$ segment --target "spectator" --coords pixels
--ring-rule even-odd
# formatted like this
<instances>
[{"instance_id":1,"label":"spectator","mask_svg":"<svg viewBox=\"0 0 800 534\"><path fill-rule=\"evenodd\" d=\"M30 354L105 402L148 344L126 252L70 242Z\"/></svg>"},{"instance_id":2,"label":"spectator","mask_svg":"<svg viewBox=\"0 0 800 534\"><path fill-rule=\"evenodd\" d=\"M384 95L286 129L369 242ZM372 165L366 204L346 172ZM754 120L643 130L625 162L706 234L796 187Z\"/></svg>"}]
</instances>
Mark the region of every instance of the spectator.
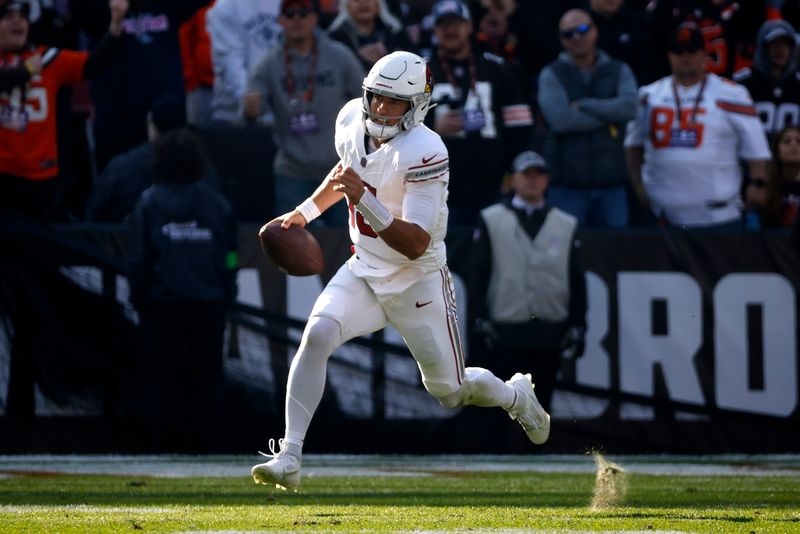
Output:
<instances>
[{"instance_id":1,"label":"spectator","mask_svg":"<svg viewBox=\"0 0 800 534\"><path fill-rule=\"evenodd\" d=\"M796 224L800 207L800 126L792 125L784 128L774 137L772 149L773 156L769 179L767 183L755 183L751 178L750 183L757 187L766 186L766 194L763 209L763 222L765 227L790 227Z\"/></svg>"},{"instance_id":2,"label":"spectator","mask_svg":"<svg viewBox=\"0 0 800 534\"><path fill-rule=\"evenodd\" d=\"M427 44L425 22L429 18L431 9L436 0L386 0L388 8L392 13L397 15L406 31L413 48L418 50L422 45Z\"/></svg>"},{"instance_id":3,"label":"spectator","mask_svg":"<svg viewBox=\"0 0 800 534\"><path fill-rule=\"evenodd\" d=\"M434 80L433 101L438 105L426 119L426 123L441 136L451 156L451 172L457 179L450 184L450 222L475 226L481 208L491 204L499 198L501 180L513 157L529 141L532 123L530 108L519 90L519 80L501 58L475 49L471 40L473 27L468 8L458 0L441 0L434 5L432 13L438 45L429 61Z\"/></svg>"},{"instance_id":4,"label":"spectator","mask_svg":"<svg viewBox=\"0 0 800 534\"><path fill-rule=\"evenodd\" d=\"M387 8L384 0L340 0L339 14L327 29L330 37L348 46L360 59L365 71L369 70L376 61L388 53L399 50L410 50L412 45L400 22Z\"/></svg>"},{"instance_id":5,"label":"spectator","mask_svg":"<svg viewBox=\"0 0 800 534\"><path fill-rule=\"evenodd\" d=\"M598 37L597 46L612 57L630 66L634 73L639 84L643 85L651 83L658 78L654 67L653 54L654 44L650 35L647 30L646 17L643 12L634 10L625 5L625 0L590 0L590 14L598 30Z\"/></svg>"},{"instance_id":6,"label":"spectator","mask_svg":"<svg viewBox=\"0 0 800 534\"><path fill-rule=\"evenodd\" d=\"M121 223L128 218L142 193L155 182L153 165L154 151L153 145L162 136L168 132L186 126L186 117L183 99L173 95L165 95L156 100L147 117L148 141L132 149L114 157L96 180L87 206L87 219L96 222ZM203 179L214 188L218 186L218 178L212 166L208 163Z\"/></svg>"},{"instance_id":7,"label":"spectator","mask_svg":"<svg viewBox=\"0 0 800 534\"><path fill-rule=\"evenodd\" d=\"M545 410L549 410L562 350L568 349L573 356L582 356L587 304L585 278L578 254L579 243L575 238L577 221L575 217L545 203L545 192L549 181L544 158L532 151L524 151L513 160L511 183L513 197L483 210L473 240L470 265L470 303L476 331L483 336L487 357L496 373L502 377L521 367L532 372L536 379L537 396Z\"/></svg>"},{"instance_id":8,"label":"spectator","mask_svg":"<svg viewBox=\"0 0 800 534\"><path fill-rule=\"evenodd\" d=\"M519 65L518 49L519 37L511 30L509 20L517 7L517 0L483 0L473 4L476 8L473 17L477 22L476 40L482 48L504 59L509 64Z\"/></svg>"},{"instance_id":9,"label":"spectator","mask_svg":"<svg viewBox=\"0 0 800 534\"><path fill-rule=\"evenodd\" d=\"M279 20L284 30L284 40L253 69L244 105L247 118L255 119L268 109L275 115L274 139L278 150L273 164L275 183L275 209L282 213L291 211L314 192L335 162L334 126L338 110L348 100L361 96L361 82L365 74L356 56L345 46L327 37L318 27L318 16L311 0L283 0ZM327 224L344 220L343 216L337 217L332 210L324 219Z\"/></svg>"},{"instance_id":10,"label":"spectator","mask_svg":"<svg viewBox=\"0 0 800 534\"><path fill-rule=\"evenodd\" d=\"M758 111L769 140L787 125L796 124L800 121L800 78L797 71L797 37L794 28L787 22L779 20L772 20L764 23L758 32L756 50L753 65L737 72L734 76L734 80L742 84L748 89Z\"/></svg>"},{"instance_id":11,"label":"spectator","mask_svg":"<svg viewBox=\"0 0 800 534\"><path fill-rule=\"evenodd\" d=\"M208 10L213 4L213 0L210 4L201 8L188 20L181 25L179 32L186 96L186 107L187 123L197 127L206 126L211 120L211 102L213 94L214 75L211 57L211 40L206 28L206 15Z\"/></svg>"},{"instance_id":12,"label":"spectator","mask_svg":"<svg viewBox=\"0 0 800 534\"><path fill-rule=\"evenodd\" d=\"M620 228L628 224L628 208L625 186L627 182L623 145L625 123L636 114L636 81L629 67L595 47L599 32L586 11L576 9L566 12L559 23L560 38L565 51L542 71L539 79L538 102L549 129L545 143L545 152L553 182L547 197L551 204L576 217L580 226Z\"/></svg>"},{"instance_id":13,"label":"spectator","mask_svg":"<svg viewBox=\"0 0 800 534\"><path fill-rule=\"evenodd\" d=\"M28 39L28 3L11 0L0 0L0 209L20 211L43 220L58 218L56 211L59 192L58 148L56 138L56 93L62 87L96 75L110 66L121 45L122 21L128 7L128 0L108 0L111 16L106 36L91 53L30 45Z\"/></svg>"},{"instance_id":14,"label":"spectator","mask_svg":"<svg viewBox=\"0 0 800 534\"><path fill-rule=\"evenodd\" d=\"M656 42L657 74L660 76L669 74L669 66L661 58L666 57L669 37L673 29L685 22L696 23L704 38L704 46L708 56L708 71L718 75L729 77L736 71L749 65L752 61L754 46L754 38L759 27L771 12L765 0L654 0L648 7L648 23L650 32Z\"/></svg>"},{"instance_id":15,"label":"spectator","mask_svg":"<svg viewBox=\"0 0 800 534\"><path fill-rule=\"evenodd\" d=\"M163 135L154 144L154 168L156 183L146 191L136 205L129 236L128 262L131 300L139 313L142 344L142 383L147 389L143 404L147 415L155 420L154 437L163 445L177 430L194 447L208 446L211 434L218 434L223 397L222 392L223 337L226 320L226 306L236 295L237 249L237 225L232 209L223 196L200 181L205 165L204 152L199 138L188 129L179 129Z\"/></svg>"},{"instance_id":16,"label":"spectator","mask_svg":"<svg viewBox=\"0 0 800 534\"><path fill-rule=\"evenodd\" d=\"M543 68L557 57L561 49L558 36L558 22L564 13L570 9L580 7L585 4L585 0L525 0L518 1L516 9L509 17L509 31L518 37L518 55L525 73L531 81L535 81Z\"/></svg>"},{"instance_id":17,"label":"spectator","mask_svg":"<svg viewBox=\"0 0 800 534\"><path fill-rule=\"evenodd\" d=\"M757 185L766 179L766 166L770 153L765 134L747 90L742 86L706 72L707 59L701 32L695 25L686 23L674 30L669 41L669 60L674 74L640 89L640 108L636 119L629 123L625 143L629 174L634 188L642 203L649 204L655 214L671 225L692 228L706 228L730 231L739 230L741 213L740 191L742 176L739 159L747 162L752 185L747 188L746 197L750 204L759 193Z\"/></svg>"},{"instance_id":18,"label":"spectator","mask_svg":"<svg viewBox=\"0 0 800 534\"><path fill-rule=\"evenodd\" d=\"M91 93L94 106L94 129L95 159L98 172L102 171L113 156L146 141L146 115L156 98L165 94L185 95L179 35L179 26L210 0L138 0L133 3L123 23L121 60L91 82ZM107 0L85 0L73 3L73 16L92 42L98 39L103 17L98 16L99 6Z\"/></svg>"},{"instance_id":19,"label":"spectator","mask_svg":"<svg viewBox=\"0 0 800 534\"><path fill-rule=\"evenodd\" d=\"M213 121L234 125L244 125L243 99L246 91L249 74L278 43L281 29L277 19L281 0L218 0L212 9L207 13L207 25L211 40L214 71L214 81L212 107L212 117ZM274 118L268 113L256 119L262 124L272 124Z\"/></svg>"}]
</instances>

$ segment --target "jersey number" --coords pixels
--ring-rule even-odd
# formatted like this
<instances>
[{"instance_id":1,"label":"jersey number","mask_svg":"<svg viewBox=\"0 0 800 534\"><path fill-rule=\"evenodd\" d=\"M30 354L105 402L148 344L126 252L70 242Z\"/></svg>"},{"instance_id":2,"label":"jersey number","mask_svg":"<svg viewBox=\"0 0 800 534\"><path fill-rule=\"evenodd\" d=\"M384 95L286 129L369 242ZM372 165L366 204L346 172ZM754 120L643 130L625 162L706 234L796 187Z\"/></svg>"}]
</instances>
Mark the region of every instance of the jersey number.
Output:
<instances>
[{"instance_id":1,"label":"jersey number","mask_svg":"<svg viewBox=\"0 0 800 534\"><path fill-rule=\"evenodd\" d=\"M701 31L705 44L705 49L709 56L708 63L708 70L716 74L723 75L728 69L728 45L723 34L723 29L721 25L717 23L709 26L704 26L701 22ZM714 22L709 19L702 22Z\"/></svg>"},{"instance_id":2,"label":"jersey number","mask_svg":"<svg viewBox=\"0 0 800 534\"><path fill-rule=\"evenodd\" d=\"M25 108L28 114L28 120L37 122L41 122L46 119L48 112L48 105L46 89L41 87L34 87L28 89L26 93ZM14 87L10 92L0 93L0 101L7 101L7 106L12 109L17 110L22 109L21 101L22 99L22 90L18 87Z\"/></svg>"},{"instance_id":3,"label":"jersey number","mask_svg":"<svg viewBox=\"0 0 800 534\"><path fill-rule=\"evenodd\" d=\"M650 131L651 141L654 148L658 149L671 146L672 140L672 131L675 120L675 110L671 108L654 107L651 112ZM704 125L698 122L693 122L689 120L693 113L693 109L681 109L679 125L681 130L695 130L697 142L695 148L702 146L703 136ZM695 120L706 112L703 108L698 108L696 114Z\"/></svg>"},{"instance_id":4,"label":"jersey number","mask_svg":"<svg viewBox=\"0 0 800 534\"><path fill-rule=\"evenodd\" d=\"M771 134L778 132L788 125L793 124L797 124L800 117L800 107L797 103L791 102L785 102L778 105L769 101L755 102L755 104L762 122L767 132Z\"/></svg>"},{"instance_id":5,"label":"jersey number","mask_svg":"<svg viewBox=\"0 0 800 534\"><path fill-rule=\"evenodd\" d=\"M349 219L351 227L357 227L361 234L373 238L377 238L378 234L374 230L367 222L364 218L362 214L355 209L355 205L351 202L349 205L350 217ZM364 184L366 189L376 196L377 191L374 187L368 184Z\"/></svg>"}]
</instances>

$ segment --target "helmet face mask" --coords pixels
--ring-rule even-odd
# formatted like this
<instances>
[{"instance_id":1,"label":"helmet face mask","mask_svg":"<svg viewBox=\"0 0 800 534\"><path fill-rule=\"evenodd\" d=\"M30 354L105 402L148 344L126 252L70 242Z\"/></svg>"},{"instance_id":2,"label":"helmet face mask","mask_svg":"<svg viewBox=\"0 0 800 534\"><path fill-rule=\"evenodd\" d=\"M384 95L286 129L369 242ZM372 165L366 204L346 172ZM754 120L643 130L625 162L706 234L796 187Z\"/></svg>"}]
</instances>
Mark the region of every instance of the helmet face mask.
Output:
<instances>
[{"instance_id":1,"label":"helmet face mask","mask_svg":"<svg viewBox=\"0 0 800 534\"><path fill-rule=\"evenodd\" d=\"M432 80L429 67L421 57L408 52L398 51L383 57L374 65L364 80L362 101L364 126L369 135L376 138L386 140L421 123L431 106ZM395 117L376 116L371 110L370 106L373 94L380 94L394 99L409 101L409 108L403 116ZM385 120L392 121L396 119L396 123L392 125L385 124Z\"/></svg>"}]
</instances>

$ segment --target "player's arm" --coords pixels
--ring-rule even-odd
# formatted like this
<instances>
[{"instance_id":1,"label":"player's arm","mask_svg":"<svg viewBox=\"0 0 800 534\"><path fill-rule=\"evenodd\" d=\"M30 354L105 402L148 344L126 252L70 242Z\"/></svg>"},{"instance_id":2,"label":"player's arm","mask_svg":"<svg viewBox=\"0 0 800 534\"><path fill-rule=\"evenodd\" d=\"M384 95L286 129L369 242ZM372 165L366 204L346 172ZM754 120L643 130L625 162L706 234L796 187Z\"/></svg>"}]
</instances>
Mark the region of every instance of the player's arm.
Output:
<instances>
[{"instance_id":1,"label":"player's arm","mask_svg":"<svg viewBox=\"0 0 800 534\"><path fill-rule=\"evenodd\" d=\"M287 228L293 225L298 225L303 227L344 197L343 193L334 190L334 184L331 180L334 175L342 169L341 163L337 163L331 170L323 181L313 194L294 210L282 216L283 221L282 227Z\"/></svg>"},{"instance_id":2,"label":"player's arm","mask_svg":"<svg viewBox=\"0 0 800 534\"><path fill-rule=\"evenodd\" d=\"M378 232L382 239L392 248L396 250L412 260L419 258L427 249L431 238L429 234L416 224L395 218L389 226L382 231Z\"/></svg>"},{"instance_id":3,"label":"player's arm","mask_svg":"<svg viewBox=\"0 0 800 534\"><path fill-rule=\"evenodd\" d=\"M351 167L345 167L334 173L330 179L334 191L343 193L347 198L364 217L370 225L390 247L411 259L417 259L427 250L431 237L424 229L415 223L394 217L385 206L381 204L375 196L364 188L364 184L357 173Z\"/></svg>"}]
</instances>

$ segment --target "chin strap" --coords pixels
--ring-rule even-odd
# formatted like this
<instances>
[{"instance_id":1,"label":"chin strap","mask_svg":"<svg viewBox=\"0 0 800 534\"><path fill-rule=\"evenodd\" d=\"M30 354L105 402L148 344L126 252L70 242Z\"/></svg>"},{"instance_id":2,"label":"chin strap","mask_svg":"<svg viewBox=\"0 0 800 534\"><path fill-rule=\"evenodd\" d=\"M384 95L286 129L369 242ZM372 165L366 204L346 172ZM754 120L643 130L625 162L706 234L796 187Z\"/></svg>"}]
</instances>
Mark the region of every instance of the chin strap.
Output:
<instances>
[{"instance_id":1,"label":"chin strap","mask_svg":"<svg viewBox=\"0 0 800 534\"><path fill-rule=\"evenodd\" d=\"M365 128L368 135L381 140L389 140L401 132L400 123L391 126L378 124L370 119L365 119Z\"/></svg>"}]
</instances>

